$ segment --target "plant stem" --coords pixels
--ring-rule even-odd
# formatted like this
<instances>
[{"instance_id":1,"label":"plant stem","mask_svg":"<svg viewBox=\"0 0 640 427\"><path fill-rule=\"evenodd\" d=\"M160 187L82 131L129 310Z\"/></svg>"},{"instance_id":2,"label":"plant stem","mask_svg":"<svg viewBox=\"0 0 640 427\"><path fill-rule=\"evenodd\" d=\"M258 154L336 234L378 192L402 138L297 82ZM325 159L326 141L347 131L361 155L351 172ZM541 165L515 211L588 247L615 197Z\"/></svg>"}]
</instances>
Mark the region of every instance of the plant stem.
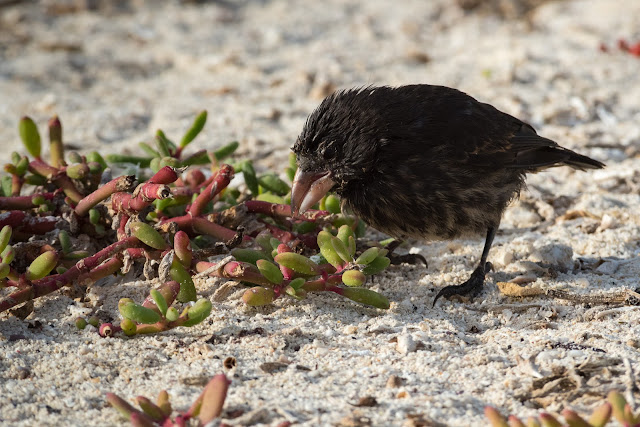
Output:
<instances>
[{"instance_id":1,"label":"plant stem","mask_svg":"<svg viewBox=\"0 0 640 427\"><path fill-rule=\"evenodd\" d=\"M37 194L37 193L31 196L22 196L0 197L0 209L3 210L25 210L33 208L38 205L33 204L32 200L34 196L42 196L46 200L52 200L55 193L45 193Z\"/></svg>"},{"instance_id":2,"label":"plant stem","mask_svg":"<svg viewBox=\"0 0 640 427\"><path fill-rule=\"evenodd\" d=\"M129 176L121 176L114 179L96 190L79 201L75 209L76 214L79 216L83 216L87 214L91 208L92 208L102 201L105 200L113 194L117 192L127 192L131 190L135 181L135 175L131 175Z\"/></svg>"},{"instance_id":3,"label":"plant stem","mask_svg":"<svg viewBox=\"0 0 640 427\"><path fill-rule=\"evenodd\" d=\"M208 203L225 188L227 187L234 175L234 169L229 165L223 164L219 170L214 175L214 177L210 184L201 192L191 206L187 210L187 214L195 217L200 215Z\"/></svg>"},{"instance_id":4,"label":"plant stem","mask_svg":"<svg viewBox=\"0 0 640 427\"><path fill-rule=\"evenodd\" d=\"M61 274L48 276L38 280L33 281L29 287L13 293L0 301L0 313L14 307L19 304L53 292L76 281L82 276L86 280L92 280L91 273L94 269L98 268L104 261L125 249L132 247L139 247L143 245L138 239L132 236L119 241L112 244L103 249L92 256L83 259L77 262L73 267ZM111 271L116 263L112 261L107 268L103 268L102 272Z\"/></svg>"}]
</instances>

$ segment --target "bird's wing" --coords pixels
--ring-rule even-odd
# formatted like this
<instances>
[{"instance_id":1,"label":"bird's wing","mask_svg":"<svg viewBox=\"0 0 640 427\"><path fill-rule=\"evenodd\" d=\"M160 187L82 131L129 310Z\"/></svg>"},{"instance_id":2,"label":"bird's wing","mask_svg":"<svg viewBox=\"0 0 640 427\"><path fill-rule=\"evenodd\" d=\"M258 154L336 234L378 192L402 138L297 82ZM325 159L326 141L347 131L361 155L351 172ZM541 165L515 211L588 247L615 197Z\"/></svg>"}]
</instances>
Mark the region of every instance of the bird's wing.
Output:
<instances>
[{"instance_id":1,"label":"bird's wing","mask_svg":"<svg viewBox=\"0 0 640 427\"><path fill-rule=\"evenodd\" d=\"M511 116L495 110L505 116L505 126L502 130L504 136L502 140L488 141L482 145L482 149L468 156L468 161L478 166L514 168L529 171L538 171L549 167L565 165L581 170L599 168L604 167L602 163L559 146L556 142L538 135L531 126ZM512 126L510 131L508 126Z\"/></svg>"}]
</instances>

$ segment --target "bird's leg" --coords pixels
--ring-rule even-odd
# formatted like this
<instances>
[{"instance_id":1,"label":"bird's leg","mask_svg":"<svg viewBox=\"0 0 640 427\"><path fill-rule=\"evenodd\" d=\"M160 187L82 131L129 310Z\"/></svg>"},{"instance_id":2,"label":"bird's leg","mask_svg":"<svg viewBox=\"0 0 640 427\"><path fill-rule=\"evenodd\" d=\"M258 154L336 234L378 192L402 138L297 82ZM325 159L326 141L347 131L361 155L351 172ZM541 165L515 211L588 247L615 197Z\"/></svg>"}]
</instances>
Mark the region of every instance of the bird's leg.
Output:
<instances>
[{"instance_id":1,"label":"bird's leg","mask_svg":"<svg viewBox=\"0 0 640 427\"><path fill-rule=\"evenodd\" d=\"M389 250L387 256L390 260L392 265L398 265L404 263L415 265L419 263L423 263L426 269L428 265L426 258L420 254L407 254L399 255L394 252L403 242L397 239L392 240L384 249Z\"/></svg>"},{"instance_id":2,"label":"bird's leg","mask_svg":"<svg viewBox=\"0 0 640 427\"><path fill-rule=\"evenodd\" d=\"M463 296L474 296L478 294L482 288L486 274L492 267L491 263L487 262L488 254L495 236L496 230L497 227L490 227L487 232L484 247L479 265L474 271L469 279L465 282L459 285L455 285L447 286L439 291L434 300L433 305L434 306L439 298L443 297L447 298L454 295Z\"/></svg>"}]
</instances>

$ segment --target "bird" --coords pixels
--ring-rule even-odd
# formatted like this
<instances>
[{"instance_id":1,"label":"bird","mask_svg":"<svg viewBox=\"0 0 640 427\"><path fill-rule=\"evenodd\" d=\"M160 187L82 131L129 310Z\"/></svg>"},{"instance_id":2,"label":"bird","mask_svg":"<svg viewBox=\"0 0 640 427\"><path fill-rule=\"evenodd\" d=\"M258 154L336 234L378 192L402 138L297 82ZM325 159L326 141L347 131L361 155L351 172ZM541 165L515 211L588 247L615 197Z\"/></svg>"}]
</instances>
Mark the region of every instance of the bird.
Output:
<instances>
[{"instance_id":1,"label":"bird","mask_svg":"<svg viewBox=\"0 0 640 427\"><path fill-rule=\"evenodd\" d=\"M443 287L434 298L433 307L440 297L477 296L483 287L486 275L492 267L488 255L505 209L520 193L525 184L525 175L556 166L567 166L580 170L604 168L603 163L560 146L552 140L539 135L532 126L457 89L429 84L415 84L402 86L367 86L337 91L326 97L308 117L292 149L298 165L292 184L291 201L292 216L296 217L313 207L330 191L340 196L342 209L350 211L370 226L397 239L449 240L480 235L486 237L479 263L465 283Z\"/></svg>"}]
</instances>

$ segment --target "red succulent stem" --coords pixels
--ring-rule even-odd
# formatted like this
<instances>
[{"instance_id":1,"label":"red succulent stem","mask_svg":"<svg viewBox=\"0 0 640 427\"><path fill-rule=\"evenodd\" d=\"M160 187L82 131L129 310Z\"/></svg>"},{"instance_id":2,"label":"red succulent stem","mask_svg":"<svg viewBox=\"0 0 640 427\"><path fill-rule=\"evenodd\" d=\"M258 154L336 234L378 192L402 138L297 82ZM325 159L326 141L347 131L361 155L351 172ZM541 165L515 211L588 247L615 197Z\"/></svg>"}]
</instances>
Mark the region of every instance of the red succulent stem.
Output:
<instances>
[{"instance_id":1,"label":"red succulent stem","mask_svg":"<svg viewBox=\"0 0 640 427\"><path fill-rule=\"evenodd\" d=\"M13 293L0 301L0 313L27 301L46 295L74 282L80 282L81 277L83 282L89 282L93 280L91 272L99 267L103 262L117 254L123 250L132 247L139 247L145 245L135 237L128 237L110 245L93 255L79 261L73 266L63 273L49 276L31 282L31 286L27 288ZM117 263L113 261L108 266L99 271L102 273L112 270Z\"/></svg>"},{"instance_id":2,"label":"red succulent stem","mask_svg":"<svg viewBox=\"0 0 640 427\"><path fill-rule=\"evenodd\" d=\"M258 213L267 215L273 217L291 217L291 205L278 204L262 201L254 200L244 201L249 213ZM298 216L297 219L301 219L313 222L331 215L328 211L320 210L308 210L303 214Z\"/></svg>"},{"instance_id":3,"label":"red succulent stem","mask_svg":"<svg viewBox=\"0 0 640 427\"><path fill-rule=\"evenodd\" d=\"M117 236L119 240L121 240L127 237L126 229L126 225L129 220L130 216L124 213L119 213L118 215L119 223L117 231Z\"/></svg>"},{"instance_id":4,"label":"red succulent stem","mask_svg":"<svg viewBox=\"0 0 640 427\"><path fill-rule=\"evenodd\" d=\"M208 178L207 178L199 184L194 187L194 191L198 192L203 191L201 190L205 188L212 182L214 181L215 175L213 175Z\"/></svg>"},{"instance_id":5,"label":"red succulent stem","mask_svg":"<svg viewBox=\"0 0 640 427\"><path fill-rule=\"evenodd\" d=\"M49 120L48 125L49 129L50 149L50 156L52 165L56 167L60 167L64 162L64 150L62 140L62 126L58 116L55 116Z\"/></svg>"},{"instance_id":6,"label":"red succulent stem","mask_svg":"<svg viewBox=\"0 0 640 427\"><path fill-rule=\"evenodd\" d=\"M237 261L230 261L214 270L209 272L208 275L212 277L217 277L241 280L260 285L269 287L273 287L274 284L266 279L260 272L255 265L249 263ZM204 261L200 261L196 263L195 268L198 273L201 273L217 265L218 264Z\"/></svg>"},{"instance_id":7,"label":"red succulent stem","mask_svg":"<svg viewBox=\"0 0 640 427\"><path fill-rule=\"evenodd\" d=\"M168 218L161 221L159 225L164 225L173 222L177 224L180 230L182 230L191 235L198 234L205 234L213 237L221 241L227 241L232 239L236 234L236 232L232 230L210 221L203 217L192 217L188 214L180 217Z\"/></svg>"},{"instance_id":8,"label":"red succulent stem","mask_svg":"<svg viewBox=\"0 0 640 427\"><path fill-rule=\"evenodd\" d=\"M171 306L177 297L180 289L180 284L175 281L171 281L161 284L157 289L162 295L165 299L168 306ZM159 312L156 304L151 296L148 296L143 303L142 306L155 310Z\"/></svg>"},{"instance_id":9,"label":"red succulent stem","mask_svg":"<svg viewBox=\"0 0 640 427\"><path fill-rule=\"evenodd\" d=\"M177 188L172 188L171 190L173 197L186 197L190 198L195 194L194 190L188 187L175 187Z\"/></svg>"},{"instance_id":10,"label":"red succulent stem","mask_svg":"<svg viewBox=\"0 0 640 427\"><path fill-rule=\"evenodd\" d=\"M11 195L14 196L19 196L23 185L24 183L24 178L13 173L12 178Z\"/></svg>"},{"instance_id":11,"label":"red succulent stem","mask_svg":"<svg viewBox=\"0 0 640 427\"><path fill-rule=\"evenodd\" d=\"M112 195L111 199L112 205L112 209L117 212L123 212L131 214L136 213L141 211L151 204L155 199L164 199L171 196L171 190L167 185L147 182L137 187L133 194L122 192L118 192Z\"/></svg>"},{"instance_id":12,"label":"red succulent stem","mask_svg":"<svg viewBox=\"0 0 640 427\"><path fill-rule=\"evenodd\" d=\"M275 285L266 279L254 265L249 263L237 261L231 261L208 273L212 277L219 277L243 281L271 288L275 291L281 293L281 290L286 288L292 280L286 279L279 285ZM342 274L323 274L322 277L313 280L309 280L304 283L301 288L309 292L316 292L329 291L341 294L341 288L337 286L342 282ZM206 271L212 267L216 266L216 263L201 261L196 263L195 269L199 273Z\"/></svg>"},{"instance_id":13,"label":"red succulent stem","mask_svg":"<svg viewBox=\"0 0 640 427\"><path fill-rule=\"evenodd\" d=\"M191 189L195 189L204 182L207 180L203 172L199 169L192 169L187 172L184 181Z\"/></svg>"},{"instance_id":14,"label":"red succulent stem","mask_svg":"<svg viewBox=\"0 0 640 427\"><path fill-rule=\"evenodd\" d=\"M25 212L21 210L13 210L8 212L4 212L0 214L0 227L4 227L5 225L9 225L14 228L22 224L26 216Z\"/></svg>"},{"instance_id":15,"label":"red succulent stem","mask_svg":"<svg viewBox=\"0 0 640 427\"><path fill-rule=\"evenodd\" d=\"M157 259L157 257L149 256L147 250L144 248L130 248L126 250L126 253L133 259L150 258Z\"/></svg>"},{"instance_id":16,"label":"red succulent stem","mask_svg":"<svg viewBox=\"0 0 640 427\"><path fill-rule=\"evenodd\" d=\"M118 192L113 194L111 200L112 205L112 209L117 212L135 213L140 211L146 207L152 202L146 201L135 197L128 193Z\"/></svg>"},{"instance_id":17,"label":"red succulent stem","mask_svg":"<svg viewBox=\"0 0 640 427\"><path fill-rule=\"evenodd\" d=\"M291 280L294 278L295 272L291 269L282 265L278 265L281 272L286 280ZM278 254L283 253L289 252L293 252L291 248L287 245L283 243L279 245L278 244L277 250Z\"/></svg>"},{"instance_id":18,"label":"red succulent stem","mask_svg":"<svg viewBox=\"0 0 640 427\"><path fill-rule=\"evenodd\" d=\"M327 277L322 277L317 279L305 282L301 288L309 292L331 291L335 292L337 291L333 288L340 289L335 286L342 282L342 275L331 275Z\"/></svg>"},{"instance_id":19,"label":"red succulent stem","mask_svg":"<svg viewBox=\"0 0 640 427\"><path fill-rule=\"evenodd\" d=\"M179 178L179 174L173 167L169 166L164 166L147 181L148 184L162 184L167 185L175 182Z\"/></svg>"},{"instance_id":20,"label":"red succulent stem","mask_svg":"<svg viewBox=\"0 0 640 427\"><path fill-rule=\"evenodd\" d=\"M264 225L274 237L283 243L287 243L292 241L296 239L296 236L291 232L281 229L274 225L267 223L263 223Z\"/></svg>"},{"instance_id":21,"label":"red succulent stem","mask_svg":"<svg viewBox=\"0 0 640 427\"><path fill-rule=\"evenodd\" d=\"M78 279L79 282L89 281L93 283L94 282L100 279L111 275L117 272L124 264L119 256L114 256L116 257L111 258L91 270L90 272L80 275Z\"/></svg>"},{"instance_id":22,"label":"red succulent stem","mask_svg":"<svg viewBox=\"0 0 640 427\"><path fill-rule=\"evenodd\" d=\"M60 219L60 218L53 216L29 216L25 218L22 224L22 227L19 231L29 234L41 235L53 230Z\"/></svg>"},{"instance_id":23,"label":"red succulent stem","mask_svg":"<svg viewBox=\"0 0 640 427\"><path fill-rule=\"evenodd\" d=\"M14 229L13 236L15 240L23 240L35 235L41 235L53 230L59 220L59 218L51 216L40 217L36 216L28 216L25 212L18 210L11 211L0 213L0 228L9 225Z\"/></svg>"},{"instance_id":24,"label":"red succulent stem","mask_svg":"<svg viewBox=\"0 0 640 427\"><path fill-rule=\"evenodd\" d=\"M227 187L234 175L234 169L229 165L223 164L217 172L213 175L213 179L210 183L198 196L191 206L187 208L187 213L190 215L195 217L200 215L208 203L218 194Z\"/></svg>"},{"instance_id":25,"label":"red succulent stem","mask_svg":"<svg viewBox=\"0 0 640 427\"><path fill-rule=\"evenodd\" d=\"M269 230L272 235L283 243L287 243L298 240L308 247L313 249L317 248L317 235L314 233L298 234L288 231L281 229L274 225L264 222L263 225Z\"/></svg>"},{"instance_id":26,"label":"red succulent stem","mask_svg":"<svg viewBox=\"0 0 640 427\"><path fill-rule=\"evenodd\" d=\"M32 201L34 196L39 196L44 197L45 200L52 200L54 196L54 193L43 193L39 194L35 194L31 196L22 196L0 197L0 209L3 210L25 210L33 208L37 206Z\"/></svg>"},{"instance_id":27,"label":"red succulent stem","mask_svg":"<svg viewBox=\"0 0 640 427\"><path fill-rule=\"evenodd\" d=\"M45 162L40 158L36 158L36 159L29 163L29 167L28 168L31 172L35 174L40 175L48 179L52 179L61 172L59 169L50 165Z\"/></svg>"},{"instance_id":28,"label":"red succulent stem","mask_svg":"<svg viewBox=\"0 0 640 427\"><path fill-rule=\"evenodd\" d=\"M129 176L121 176L112 180L99 188L79 201L75 209L76 214L79 216L83 216L87 214L89 210L101 202L105 200L117 192L127 192L131 190L135 181L135 177L133 174Z\"/></svg>"},{"instance_id":29,"label":"red succulent stem","mask_svg":"<svg viewBox=\"0 0 640 427\"><path fill-rule=\"evenodd\" d=\"M143 199L144 200L152 201L158 199L164 199L169 197L172 195L171 190L166 184L152 183L147 182L140 186L137 193L138 194L134 193L135 196Z\"/></svg>"},{"instance_id":30,"label":"red succulent stem","mask_svg":"<svg viewBox=\"0 0 640 427\"><path fill-rule=\"evenodd\" d=\"M121 331L122 329L121 327L117 325L113 325L112 323L104 323L100 325L98 332L100 336L104 337L108 337L112 336L116 333ZM135 413L130 414L133 416L134 414Z\"/></svg>"},{"instance_id":31,"label":"red succulent stem","mask_svg":"<svg viewBox=\"0 0 640 427\"><path fill-rule=\"evenodd\" d=\"M29 170L33 173L41 175L49 179L60 188L64 191L64 192L74 203L78 203L84 196L76 187L70 178L65 173L54 167L49 165L39 158L38 158L29 163Z\"/></svg>"}]
</instances>

